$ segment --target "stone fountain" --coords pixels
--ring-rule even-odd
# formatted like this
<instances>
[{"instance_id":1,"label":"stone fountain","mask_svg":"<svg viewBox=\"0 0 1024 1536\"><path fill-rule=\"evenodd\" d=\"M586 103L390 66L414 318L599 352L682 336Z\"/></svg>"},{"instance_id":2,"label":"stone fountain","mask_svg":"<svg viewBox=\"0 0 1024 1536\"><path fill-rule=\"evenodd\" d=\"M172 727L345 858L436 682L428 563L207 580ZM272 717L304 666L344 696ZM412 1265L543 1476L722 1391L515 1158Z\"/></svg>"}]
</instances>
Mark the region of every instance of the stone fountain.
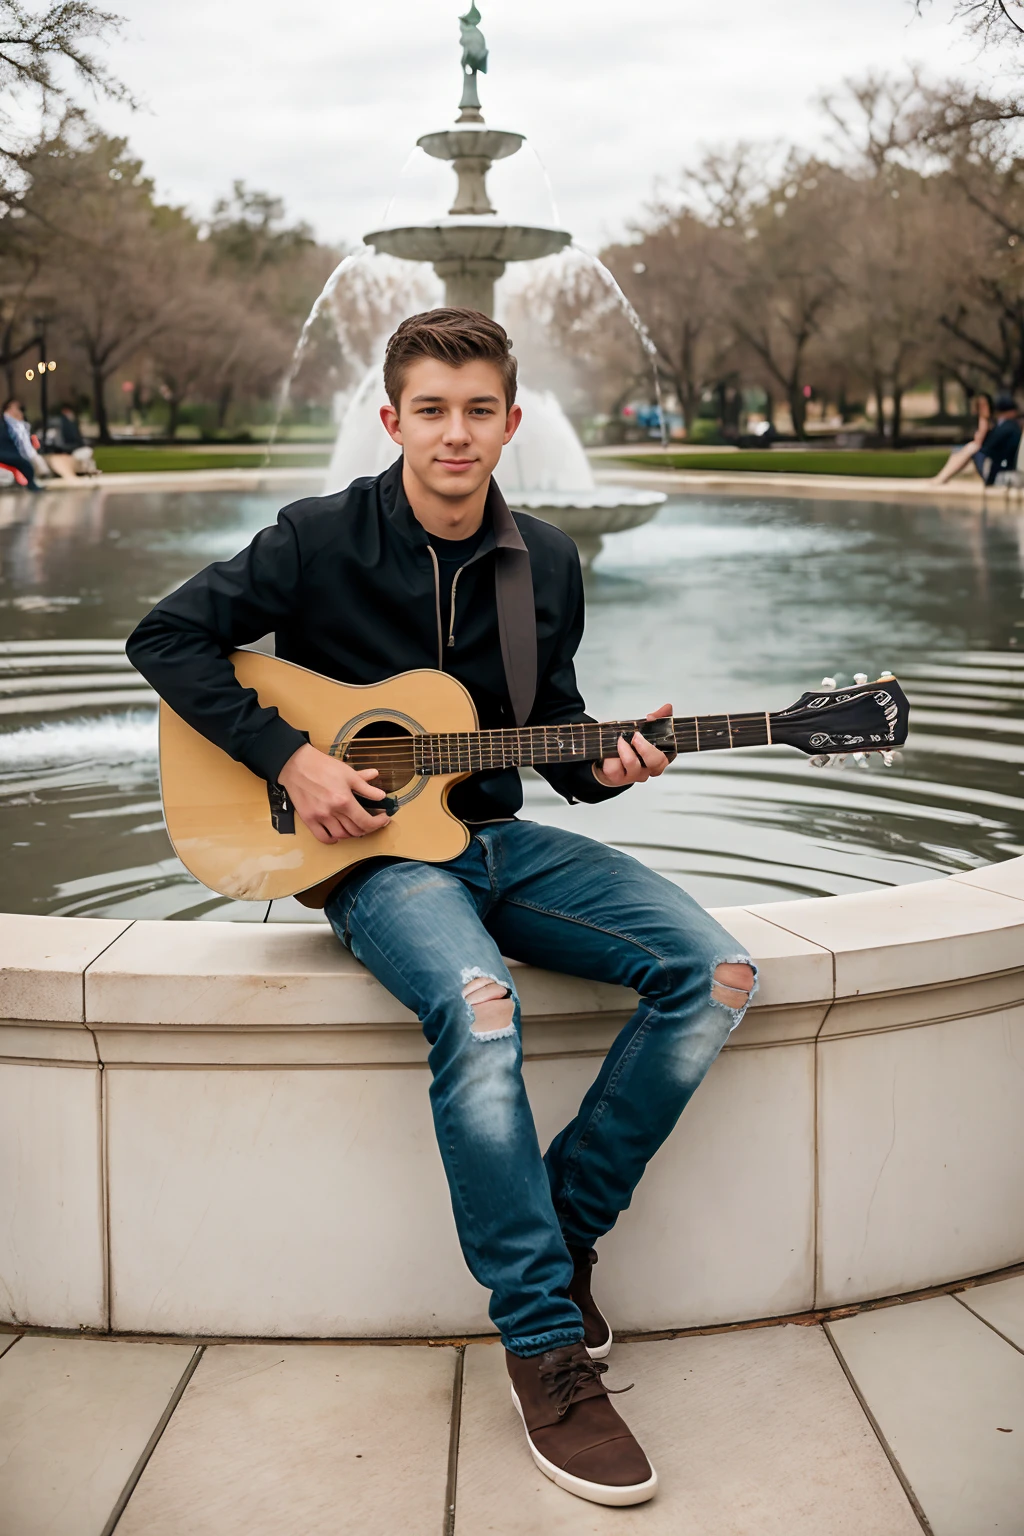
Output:
<instances>
[{"instance_id":1,"label":"stone fountain","mask_svg":"<svg viewBox=\"0 0 1024 1536\"><path fill-rule=\"evenodd\" d=\"M365 243L377 252L409 261L430 263L445 287L445 304L493 313L495 288L508 263L534 260L560 252L572 241L569 231L503 222L490 199L486 177L493 163L517 153L525 135L485 124L478 94L478 73L486 72L488 55L475 3L461 20L463 91L455 126L424 135L416 142L429 156L451 163L457 178L456 197L447 214L427 223L396 225L367 233ZM511 504L558 525L575 540L585 567L600 552L602 536L650 521L665 499L661 493L597 486L580 441L553 393L523 387L519 391L524 421L501 461L501 486ZM327 491L337 490L357 476L380 473L395 459L395 447L380 426L378 409L385 402L379 366L369 372L350 403L340 429L328 475Z\"/></svg>"}]
</instances>

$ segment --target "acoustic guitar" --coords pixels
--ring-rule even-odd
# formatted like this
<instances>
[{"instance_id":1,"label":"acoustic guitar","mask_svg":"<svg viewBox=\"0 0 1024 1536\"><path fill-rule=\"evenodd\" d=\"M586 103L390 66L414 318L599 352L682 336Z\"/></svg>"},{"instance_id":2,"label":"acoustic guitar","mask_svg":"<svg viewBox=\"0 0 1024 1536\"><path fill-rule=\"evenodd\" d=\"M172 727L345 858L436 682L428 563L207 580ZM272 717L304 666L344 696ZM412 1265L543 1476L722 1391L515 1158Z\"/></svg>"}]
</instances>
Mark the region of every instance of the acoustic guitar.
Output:
<instances>
[{"instance_id":1,"label":"acoustic guitar","mask_svg":"<svg viewBox=\"0 0 1024 1536\"><path fill-rule=\"evenodd\" d=\"M329 845L319 842L296 815L282 787L265 782L217 748L162 702L160 708L160 773L165 821L174 849L186 868L205 886L236 900L269 900L297 894L310 906L321 905L341 872L369 858L385 855L429 862L449 861L467 848L471 833L446 807L450 788L475 771L513 766L600 761L615 754L618 739L638 731L667 752L687 753L776 744L819 755L892 751L906 740L910 705L891 674L869 683L805 693L787 710L481 730L471 695L454 677L437 670L415 670L366 687L343 684L277 658L241 649L230 656L239 682L309 736L312 745L358 768L376 767L387 801L362 801L371 810L385 809L393 819L382 830Z\"/></svg>"}]
</instances>

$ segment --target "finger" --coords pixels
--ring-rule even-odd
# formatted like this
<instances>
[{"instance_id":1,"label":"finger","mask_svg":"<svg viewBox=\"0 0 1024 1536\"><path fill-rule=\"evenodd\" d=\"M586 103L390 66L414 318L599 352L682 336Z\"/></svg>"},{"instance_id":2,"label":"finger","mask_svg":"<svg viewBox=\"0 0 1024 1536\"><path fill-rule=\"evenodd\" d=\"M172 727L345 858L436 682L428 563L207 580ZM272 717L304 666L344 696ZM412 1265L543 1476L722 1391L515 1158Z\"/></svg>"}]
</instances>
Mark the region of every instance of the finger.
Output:
<instances>
[{"instance_id":1,"label":"finger","mask_svg":"<svg viewBox=\"0 0 1024 1536\"><path fill-rule=\"evenodd\" d=\"M635 734L632 744L634 749L648 769L653 773L660 773L667 767L668 759L663 752L640 733Z\"/></svg>"},{"instance_id":2,"label":"finger","mask_svg":"<svg viewBox=\"0 0 1024 1536\"><path fill-rule=\"evenodd\" d=\"M361 836L378 829L386 823L387 818L378 813L371 813L358 804L354 797L350 796L333 807L333 812L347 829L350 835Z\"/></svg>"},{"instance_id":3,"label":"finger","mask_svg":"<svg viewBox=\"0 0 1024 1536\"><path fill-rule=\"evenodd\" d=\"M620 738L617 744L620 759L626 775L626 782L631 783L642 782L647 776L645 765L628 741L624 738Z\"/></svg>"},{"instance_id":4,"label":"finger","mask_svg":"<svg viewBox=\"0 0 1024 1536\"><path fill-rule=\"evenodd\" d=\"M316 822L310 824L310 828L318 840L326 844L331 844L344 839L348 835L338 819L332 816L321 816Z\"/></svg>"},{"instance_id":5,"label":"finger","mask_svg":"<svg viewBox=\"0 0 1024 1536\"><path fill-rule=\"evenodd\" d=\"M646 718L649 720L671 717L672 713L672 704L666 703L654 711L647 714Z\"/></svg>"},{"instance_id":6,"label":"finger","mask_svg":"<svg viewBox=\"0 0 1024 1536\"><path fill-rule=\"evenodd\" d=\"M369 813L353 800L351 808L347 806L338 812L339 818L350 836L360 837L379 830L388 825L389 818L382 813Z\"/></svg>"},{"instance_id":7,"label":"finger","mask_svg":"<svg viewBox=\"0 0 1024 1536\"><path fill-rule=\"evenodd\" d=\"M385 798L386 792L383 788L369 783L370 780L378 776L378 769L372 769L357 770L358 775L365 781L359 790L360 794L367 798L376 799Z\"/></svg>"}]
</instances>

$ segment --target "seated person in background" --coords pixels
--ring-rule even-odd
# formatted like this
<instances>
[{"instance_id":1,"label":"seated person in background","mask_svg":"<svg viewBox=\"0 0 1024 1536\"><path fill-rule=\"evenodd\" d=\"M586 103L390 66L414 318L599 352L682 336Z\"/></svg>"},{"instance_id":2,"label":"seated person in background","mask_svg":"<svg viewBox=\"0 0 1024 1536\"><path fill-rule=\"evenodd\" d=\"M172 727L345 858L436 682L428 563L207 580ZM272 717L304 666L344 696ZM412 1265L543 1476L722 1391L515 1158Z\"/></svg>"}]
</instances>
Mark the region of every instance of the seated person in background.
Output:
<instances>
[{"instance_id":1,"label":"seated person in background","mask_svg":"<svg viewBox=\"0 0 1024 1536\"><path fill-rule=\"evenodd\" d=\"M79 475L95 475L99 473L91 448L84 440L73 406L66 402L61 405L59 415L48 424L45 437L46 458L51 469L62 478L72 479Z\"/></svg>"},{"instance_id":2,"label":"seated person in background","mask_svg":"<svg viewBox=\"0 0 1024 1536\"><path fill-rule=\"evenodd\" d=\"M988 412L989 396L977 397L978 425L973 441L955 451L935 479L935 484L944 484L972 461L987 486L992 486L1001 472L1016 469L1022 429L1016 402L1010 393L1002 392L990 403L995 421Z\"/></svg>"},{"instance_id":3,"label":"seated person in background","mask_svg":"<svg viewBox=\"0 0 1024 1536\"><path fill-rule=\"evenodd\" d=\"M986 485L993 486L1002 472L1016 470L1022 435L1022 426L1016 401L1011 393L1000 393L994 401L995 424L985 438L981 449L987 462L982 471Z\"/></svg>"},{"instance_id":4,"label":"seated person in background","mask_svg":"<svg viewBox=\"0 0 1024 1536\"><path fill-rule=\"evenodd\" d=\"M30 491L37 492L41 489L35 481L35 461L38 456L32 443L31 436L20 401L13 397L4 403L2 417L0 421L0 465L19 471L24 478Z\"/></svg>"}]
</instances>

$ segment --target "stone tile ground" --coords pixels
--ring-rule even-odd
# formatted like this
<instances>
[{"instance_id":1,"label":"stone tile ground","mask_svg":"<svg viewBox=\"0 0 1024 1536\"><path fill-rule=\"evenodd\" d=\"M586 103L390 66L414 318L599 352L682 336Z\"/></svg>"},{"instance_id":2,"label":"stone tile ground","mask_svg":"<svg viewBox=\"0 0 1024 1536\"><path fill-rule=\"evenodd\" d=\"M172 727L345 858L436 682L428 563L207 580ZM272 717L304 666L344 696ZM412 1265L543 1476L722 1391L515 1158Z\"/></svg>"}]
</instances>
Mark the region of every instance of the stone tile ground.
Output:
<instances>
[{"instance_id":1,"label":"stone tile ground","mask_svg":"<svg viewBox=\"0 0 1024 1536\"><path fill-rule=\"evenodd\" d=\"M1024 1276L958 1293L859 1313L821 1326L786 1325L616 1346L611 1384L637 1383L623 1405L659 1471L662 1489L652 1504L628 1511L583 1504L553 1487L534 1468L509 1396L500 1347L490 1343L453 1346L309 1344L206 1345L0 1336L0 1536L297 1536L630 1536L915 1536L1024 1536ZM452 1407L462 1409L457 1447L452 1445Z\"/></svg>"}]
</instances>

